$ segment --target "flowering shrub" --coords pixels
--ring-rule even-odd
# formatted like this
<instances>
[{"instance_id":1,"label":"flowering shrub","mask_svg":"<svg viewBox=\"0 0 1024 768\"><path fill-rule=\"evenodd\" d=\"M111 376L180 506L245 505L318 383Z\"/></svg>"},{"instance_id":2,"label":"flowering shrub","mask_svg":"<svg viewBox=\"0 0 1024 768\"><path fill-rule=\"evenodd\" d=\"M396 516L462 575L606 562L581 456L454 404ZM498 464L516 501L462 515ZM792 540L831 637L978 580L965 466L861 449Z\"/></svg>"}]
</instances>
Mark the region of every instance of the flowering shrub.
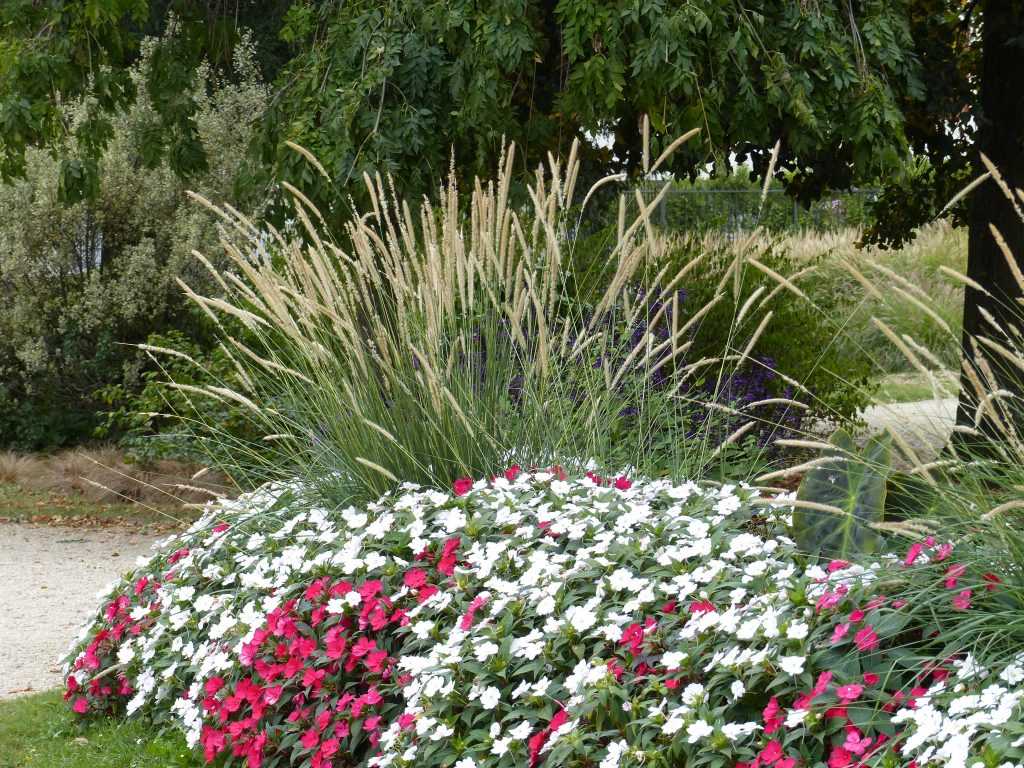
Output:
<instances>
[{"instance_id":1,"label":"flowering shrub","mask_svg":"<svg viewBox=\"0 0 1024 768\"><path fill-rule=\"evenodd\" d=\"M322 510L295 486L275 485L211 507L206 517L111 589L70 656L66 698L81 715L125 711L179 727L208 760L234 765L387 766L635 765L742 766L966 765L1020 762L1024 733L1020 722L1024 660L994 679L967 657L925 663L909 651L905 603L882 596L879 578L889 569L940 569L959 588L960 571L949 576L947 548L924 542L908 558L865 567L836 561L825 567L804 565L786 534L784 515L764 512L751 488L588 477L569 480L561 470L527 473L514 467L492 480L458 480L451 494L407 485L362 509Z\"/></svg>"}]
</instances>

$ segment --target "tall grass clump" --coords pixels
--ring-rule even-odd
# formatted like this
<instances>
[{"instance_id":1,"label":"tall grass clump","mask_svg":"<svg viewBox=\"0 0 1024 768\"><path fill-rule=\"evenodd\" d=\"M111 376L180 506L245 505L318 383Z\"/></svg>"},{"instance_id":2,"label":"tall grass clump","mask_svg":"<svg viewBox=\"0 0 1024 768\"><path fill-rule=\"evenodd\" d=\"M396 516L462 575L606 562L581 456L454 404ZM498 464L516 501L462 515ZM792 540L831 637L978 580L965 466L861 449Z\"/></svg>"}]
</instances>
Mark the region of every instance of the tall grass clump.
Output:
<instances>
[{"instance_id":1,"label":"tall grass clump","mask_svg":"<svg viewBox=\"0 0 1024 768\"><path fill-rule=\"evenodd\" d=\"M743 283L754 269L739 251L702 307L689 307L679 289L701 269L702 253L680 265L664 259L670 242L651 225L651 213L661 200L637 201L636 215L628 215L624 196L596 289L582 296L572 269L578 221L594 190L622 179L606 177L585 193L577 189L579 166L575 148L565 164L553 159L536 174L525 205L513 203L511 191L514 147L508 148L495 181L476 181L466 196L451 177L437 199L414 208L398 198L387 179L365 176L371 206L354 214L337 240L328 235L318 212L299 191L285 184L294 204L295 226L284 232L200 199L220 217L228 269L216 269L209 258L196 254L219 284L219 295L202 295L183 284L184 290L217 325L243 385L169 383L192 399L211 398L243 407L259 427L260 440L244 442L209 423L196 422L197 438L233 472L257 480L296 473L330 493L376 495L404 480L444 486L460 475L482 475L513 462L534 466L592 458L657 474L705 474L744 446L756 465L768 460L765 445L773 432L795 425L804 407L795 399L800 385L777 376L788 389L780 395L764 383L739 386L737 374L760 369L756 346L772 319L772 302L797 289L785 276L773 272L774 290L744 296ZM727 329L716 328L716 351L688 356L710 310L733 304ZM175 354L174 350L149 349L150 354Z\"/></svg>"}]
</instances>

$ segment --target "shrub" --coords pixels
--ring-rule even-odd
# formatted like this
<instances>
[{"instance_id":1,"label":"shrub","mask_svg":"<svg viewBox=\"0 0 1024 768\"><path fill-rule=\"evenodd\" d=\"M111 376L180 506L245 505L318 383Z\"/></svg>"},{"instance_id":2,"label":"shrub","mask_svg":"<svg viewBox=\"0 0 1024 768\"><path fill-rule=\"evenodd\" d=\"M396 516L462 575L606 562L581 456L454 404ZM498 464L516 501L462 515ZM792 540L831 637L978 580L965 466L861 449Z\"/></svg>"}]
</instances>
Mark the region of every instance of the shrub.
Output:
<instances>
[{"instance_id":1,"label":"shrub","mask_svg":"<svg viewBox=\"0 0 1024 768\"><path fill-rule=\"evenodd\" d=\"M953 579L953 598L974 575L951 560L952 546L919 542L905 557L862 566L834 560L825 567L805 564L786 535L784 510L770 511L750 488L589 477L568 480L560 470L527 473L513 467L492 480L457 480L452 494L408 485L364 507L326 508L302 486L279 484L211 507L198 524L112 587L69 658L67 700L82 715L124 712L183 729L190 744L229 765L374 766L632 765L759 766L901 764L966 766L968 760L1019 762L1024 755L1020 711L1024 660L1010 661L997 681L967 655L929 657L930 627L909 624L905 601L886 598L890 581L921 584Z\"/></svg>"},{"instance_id":2,"label":"shrub","mask_svg":"<svg viewBox=\"0 0 1024 768\"><path fill-rule=\"evenodd\" d=\"M217 228L207 215L187 200L186 189L195 189L216 200L232 199L239 206L255 205L252 191L236 197L234 183L252 135L252 125L265 106L267 95L247 46L241 45L232 83L205 68L196 76L197 125L210 162L208 170L183 182L158 158L148 158L140 149L155 117L142 75L152 46L148 44L132 75L140 92L132 109L115 119L113 134L98 170L99 187L95 198L67 207L58 197L61 159L75 156L78 149L72 140L57 157L41 150L28 152L25 179L0 187L0 335L0 445L25 450L48 448L88 439L97 421L98 389L117 384L132 392L139 384L138 374L144 358L128 344L143 342L150 333L174 327L189 335L199 335L198 315L183 306L176 278L182 278L206 287L212 278L192 256L193 249L205 249L217 241ZM70 134L87 117L90 101L67 104L64 111Z\"/></svg>"}]
</instances>

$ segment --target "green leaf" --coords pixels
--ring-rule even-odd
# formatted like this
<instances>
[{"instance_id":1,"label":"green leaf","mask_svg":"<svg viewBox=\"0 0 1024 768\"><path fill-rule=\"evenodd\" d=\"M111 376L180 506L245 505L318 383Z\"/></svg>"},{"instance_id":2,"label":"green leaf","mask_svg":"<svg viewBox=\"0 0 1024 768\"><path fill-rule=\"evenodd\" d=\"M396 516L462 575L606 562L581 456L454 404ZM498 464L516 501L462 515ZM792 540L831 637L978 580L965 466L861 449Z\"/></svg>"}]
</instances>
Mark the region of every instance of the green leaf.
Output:
<instances>
[{"instance_id":1,"label":"green leaf","mask_svg":"<svg viewBox=\"0 0 1024 768\"><path fill-rule=\"evenodd\" d=\"M794 512L794 531L798 546L805 551L831 557L843 557L877 552L883 539L871 526L882 521L886 495L886 482L891 466L891 436L887 434L871 438L862 452L858 452L852 437L846 431L839 429L833 435L829 442L836 448L823 452L823 458L834 459L810 470L800 485L797 499L832 508L833 511L799 507Z\"/></svg>"}]
</instances>

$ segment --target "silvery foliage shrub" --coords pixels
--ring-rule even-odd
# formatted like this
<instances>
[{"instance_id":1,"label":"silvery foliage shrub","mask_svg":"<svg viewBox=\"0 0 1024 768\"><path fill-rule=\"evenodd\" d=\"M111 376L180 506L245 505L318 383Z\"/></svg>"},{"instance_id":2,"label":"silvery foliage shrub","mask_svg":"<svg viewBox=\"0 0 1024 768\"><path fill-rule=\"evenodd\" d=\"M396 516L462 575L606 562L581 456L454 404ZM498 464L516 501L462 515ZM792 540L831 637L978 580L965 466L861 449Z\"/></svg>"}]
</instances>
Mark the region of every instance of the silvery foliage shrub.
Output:
<instances>
[{"instance_id":1,"label":"silvery foliage shrub","mask_svg":"<svg viewBox=\"0 0 1024 768\"><path fill-rule=\"evenodd\" d=\"M113 133L99 166L99 188L94 198L69 206L57 199L61 160L78 156L75 138L55 155L42 150L28 151L26 178L0 187L0 358L0 432L3 442L23 448L43 447L87 436L97 404L93 391L120 382L134 387L142 357L123 342L144 342L151 332L197 325L182 297L177 277L201 287L214 283L191 251L213 252L217 237L215 218L185 195L190 189L214 200L229 199L244 209L259 205L252 195L237 197L235 188L257 120L266 107L269 93L258 72L251 44L243 43L237 49L230 81L204 66L195 75L192 96L198 104L196 124L209 161L208 170L187 180L178 179L161 158L151 167L146 156L147 136L156 122L142 73L154 46L150 40L132 74L139 94L131 109L115 118ZM90 101L67 103L64 112L70 138L88 116Z\"/></svg>"},{"instance_id":2,"label":"silvery foliage shrub","mask_svg":"<svg viewBox=\"0 0 1024 768\"><path fill-rule=\"evenodd\" d=\"M865 566L834 560L825 567L805 564L787 536L786 510L768 511L750 487L586 477L567 479L561 470L526 473L515 467L490 480L460 479L449 493L406 484L363 508L322 509L296 485L278 484L212 506L201 520L111 587L68 658L67 701L82 716L123 712L180 728L208 760L232 765L389 766L686 766L917 765L1021 764L1024 660L986 672L969 656L931 660L908 657L905 603L878 593L889 570L938 568L959 589L964 570L949 565L950 546L919 542L903 564L893 558Z\"/></svg>"}]
</instances>

